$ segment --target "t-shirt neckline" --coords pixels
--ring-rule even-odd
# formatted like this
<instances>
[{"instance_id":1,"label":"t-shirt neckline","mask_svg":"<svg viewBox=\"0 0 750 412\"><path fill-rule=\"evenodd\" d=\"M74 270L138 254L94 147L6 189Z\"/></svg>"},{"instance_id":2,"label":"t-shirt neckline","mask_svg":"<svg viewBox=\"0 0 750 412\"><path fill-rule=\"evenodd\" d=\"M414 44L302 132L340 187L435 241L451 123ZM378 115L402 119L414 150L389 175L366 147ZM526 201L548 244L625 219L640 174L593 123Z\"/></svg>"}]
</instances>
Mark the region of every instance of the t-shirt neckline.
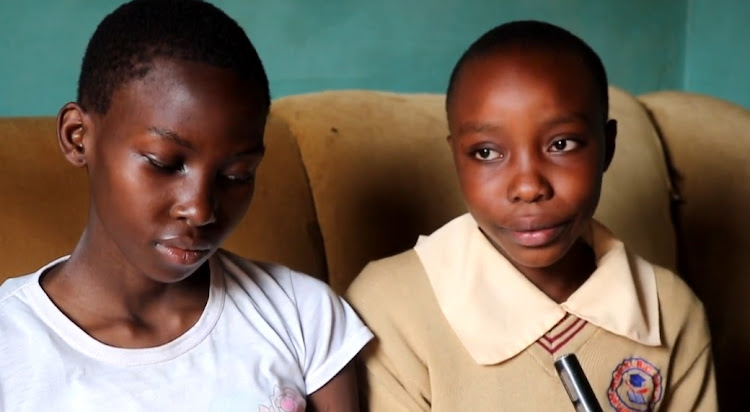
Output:
<instances>
[{"instance_id":1,"label":"t-shirt neckline","mask_svg":"<svg viewBox=\"0 0 750 412\"><path fill-rule=\"evenodd\" d=\"M224 276L219 259L214 255L209 259L210 279L209 295L204 310L196 323L184 333L175 339L162 345L146 348L124 348L108 345L97 340L88 334L66 316L52 301L43 289L39 281L42 274L53 266L65 261L69 256L62 257L48 264L40 269L34 274L29 292L30 303L43 321L62 339L73 348L85 355L106 363L122 366L137 366L153 364L169 361L191 350L203 341L210 333L218 321L223 309L226 294Z\"/></svg>"}]
</instances>

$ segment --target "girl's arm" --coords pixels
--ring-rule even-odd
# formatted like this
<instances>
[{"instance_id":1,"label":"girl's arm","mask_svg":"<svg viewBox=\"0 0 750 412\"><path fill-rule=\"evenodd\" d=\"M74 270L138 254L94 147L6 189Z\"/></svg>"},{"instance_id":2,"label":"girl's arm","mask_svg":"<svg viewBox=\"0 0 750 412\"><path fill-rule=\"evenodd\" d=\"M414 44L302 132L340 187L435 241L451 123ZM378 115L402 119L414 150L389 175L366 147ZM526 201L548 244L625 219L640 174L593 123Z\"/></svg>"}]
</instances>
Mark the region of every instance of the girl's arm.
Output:
<instances>
[{"instance_id":1,"label":"girl's arm","mask_svg":"<svg viewBox=\"0 0 750 412\"><path fill-rule=\"evenodd\" d=\"M307 410L311 412L359 412L359 403L356 376L353 360L327 383L308 397L308 406Z\"/></svg>"}]
</instances>

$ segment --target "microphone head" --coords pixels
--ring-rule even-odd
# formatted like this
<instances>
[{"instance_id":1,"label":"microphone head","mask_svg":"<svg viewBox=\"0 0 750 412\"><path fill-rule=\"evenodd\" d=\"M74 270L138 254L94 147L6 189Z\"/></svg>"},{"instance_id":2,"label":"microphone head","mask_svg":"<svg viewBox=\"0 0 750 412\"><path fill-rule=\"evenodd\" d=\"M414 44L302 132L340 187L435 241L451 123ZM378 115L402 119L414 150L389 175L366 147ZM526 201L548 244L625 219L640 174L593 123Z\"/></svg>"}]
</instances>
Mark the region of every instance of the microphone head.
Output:
<instances>
[{"instance_id":1,"label":"microphone head","mask_svg":"<svg viewBox=\"0 0 750 412\"><path fill-rule=\"evenodd\" d=\"M554 363L556 369L563 385L576 411L581 412L603 412L599 404L587 378L575 354L566 354L558 358Z\"/></svg>"}]
</instances>

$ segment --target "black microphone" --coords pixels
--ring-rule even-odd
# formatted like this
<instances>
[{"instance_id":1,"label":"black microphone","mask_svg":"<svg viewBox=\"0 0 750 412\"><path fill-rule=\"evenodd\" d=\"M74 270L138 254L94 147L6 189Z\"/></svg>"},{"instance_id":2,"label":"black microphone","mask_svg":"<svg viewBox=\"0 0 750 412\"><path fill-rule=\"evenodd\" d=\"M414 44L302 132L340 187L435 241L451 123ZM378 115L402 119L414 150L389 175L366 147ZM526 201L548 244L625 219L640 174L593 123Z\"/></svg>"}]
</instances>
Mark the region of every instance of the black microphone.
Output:
<instances>
[{"instance_id":1,"label":"black microphone","mask_svg":"<svg viewBox=\"0 0 750 412\"><path fill-rule=\"evenodd\" d=\"M554 363L555 367L562 382L574 407L577 412L603 412L575 354L567 354L558 358Z\"/></svg>"}]
</instances>

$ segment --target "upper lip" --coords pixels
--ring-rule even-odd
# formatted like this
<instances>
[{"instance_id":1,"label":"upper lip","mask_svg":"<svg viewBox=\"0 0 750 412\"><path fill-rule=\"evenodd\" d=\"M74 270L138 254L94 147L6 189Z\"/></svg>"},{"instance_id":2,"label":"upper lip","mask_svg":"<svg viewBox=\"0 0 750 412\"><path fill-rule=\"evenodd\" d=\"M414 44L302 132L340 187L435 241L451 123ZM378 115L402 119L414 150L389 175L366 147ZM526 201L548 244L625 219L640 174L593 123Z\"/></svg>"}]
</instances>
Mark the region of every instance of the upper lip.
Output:
<instances>
[{"instance_id":1,"label":"upper lip","mask_svg":"<svg viewBox=\"0 0 750 412\"><path fill-rule=\"evenodd\" d=\"M213 248L212 243L195 239L185 236L171 236L160 239L158 243L167 247L179 249L187 251L207 251Z\"/></svg>"}]
</instances>

